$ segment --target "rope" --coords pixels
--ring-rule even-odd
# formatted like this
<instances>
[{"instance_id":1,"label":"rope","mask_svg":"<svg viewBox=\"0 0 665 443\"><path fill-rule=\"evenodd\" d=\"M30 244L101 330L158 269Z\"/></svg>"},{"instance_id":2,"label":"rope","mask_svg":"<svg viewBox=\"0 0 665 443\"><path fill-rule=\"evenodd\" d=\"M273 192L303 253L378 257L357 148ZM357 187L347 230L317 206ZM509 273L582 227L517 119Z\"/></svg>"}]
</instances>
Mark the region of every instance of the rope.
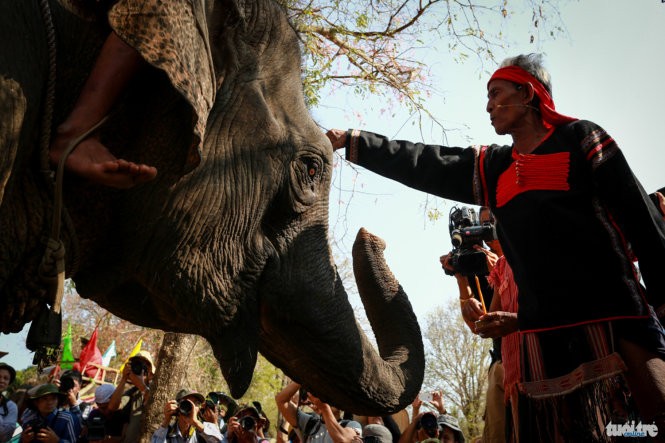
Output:
<instances>
[{"instance_id":1,"label":"rope","mask_svg":"<svg viewBox=\"0 0 665 443\"><path fill-rule=\"evenodd\" d=\"M41 167L43 171L48 171L50 175L49 149L55 99L56 73L56 60L57 54L55 30L48 0L40 0L40 8L45 26L48 51L48 74L46 92L46 98L41 130L40 144L41 156Z\"/></svg>"},{"instance_id":2,"label":"rope","mask_svg":"<svg viewBox=\"0 0 665 443\"><path fill-rule=\"evenodd\" d=\"M62 213L62 178L64 161L74 148L83 139L79 138L66 151L61 160L56 177L54 200L53 219L51 229L51 235L46 244L46 249L38 270L39 277L48 284L51 291L49 299L54 300L52 307L54 313L59 313L64 292L65 260L66 252L64 246L60 239L61 222L64 216L66 226L71 238L73 267L77 267L78 260L78 244L72 222L67 215ZM49 0L39 0L40 11L45 28L48 54L48 72L44 105L39 144L40 150L40 167L45 176L47 183L52 183L54 178L50 165L49 151L51 140L56 93L57 65L57 54L56 33L50 6ZM88 133L97 128L99 124L92 128Z\"/></svg>"},{"instance_id":3,"label":"rope","mask_svg":"<svg viewBox=\"0 0 665 443\"><path fill-rule=\"evenodd\" d=\"M65 248L60 238L61 223L63 206L62 189L63 185L64 169L66 160L73 150L85 139L102 125L109 117L105 117L84 133L71 142L64 151L57 168L56 175L53 217L50 237L47 241L46 249L39 268L39 274L42 279L55 289L54 300L52 309L56 314L60 312L60 307L64 293L65 259Z\"/></svg>"}]
</instances>

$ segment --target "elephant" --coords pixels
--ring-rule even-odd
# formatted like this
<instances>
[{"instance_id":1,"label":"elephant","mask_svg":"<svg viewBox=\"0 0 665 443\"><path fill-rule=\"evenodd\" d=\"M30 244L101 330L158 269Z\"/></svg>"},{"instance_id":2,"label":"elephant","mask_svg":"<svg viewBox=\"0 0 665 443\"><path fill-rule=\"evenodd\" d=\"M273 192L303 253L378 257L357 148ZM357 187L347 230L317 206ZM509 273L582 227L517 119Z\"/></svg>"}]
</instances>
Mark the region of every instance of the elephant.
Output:
<instances>
[{"instance_id":1,"label":"elephant","mask_svg":"<svg viewBox=\"0 0 665 443\"><path fill-rule=\"evenodd\" d=\"M207 12L212 57L218 67L216 97L208 118L200 164L191 172L183 173L184 155L177 147L189 143L186 121L191 111L158 68L142 71L99 132L105 143L123 157L155 165L160 172L155 180L127 190L106 189L66 175L63 196L66 209L61 237L66 249L66 272L75 281L77 292L114 314L139 325L201 336L209 341L234 398L242 396L251 381L258 352L325 401L356 414L377 415L397 411L410 404L420 390L424 369L424 353L419 325L405 293L383 260L383 240L361 229L354 246L354 273L378 346L377 352L358 324L334 262L328 240L328 202L334 156L329 141L310 116L302 92L300 42L282 7L272 0L210 0ZM52 178L44 166L40 138L66 116L109 30L100 16L73 11L74 0L47 0L55 30L57 75L52 99L47 95L52 54L41 0L0 0L0 142L3 151L0 167L0 327L3 333L17 332L46 305L54 302L36 275L53 212ZM50 125L44 114L49 105L53 109Z\"/></svg>"}]
</instances>

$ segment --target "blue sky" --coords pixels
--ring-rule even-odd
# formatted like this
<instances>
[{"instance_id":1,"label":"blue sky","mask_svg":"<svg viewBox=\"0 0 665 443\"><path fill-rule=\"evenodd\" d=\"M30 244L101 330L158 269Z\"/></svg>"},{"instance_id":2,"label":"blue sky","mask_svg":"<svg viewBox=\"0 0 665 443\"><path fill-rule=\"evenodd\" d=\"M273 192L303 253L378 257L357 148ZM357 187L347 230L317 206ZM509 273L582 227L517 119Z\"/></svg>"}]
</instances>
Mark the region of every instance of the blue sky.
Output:
<instances>
[{"instance_id":1,"label":"blue sky","mask_svg":"<svg viewBox=\"0 0 665 443\"><path fill-rule=\"evenodd\" d=\"M665 124L663 107L665 103L665 5L659 0L584 0L564 4L559 8L568 33L553 41L528 42L525 20L518 17L502 30L510 43L505 49L495 51L498 60L521 53L542 51L552 76L555 102L559 112L599 123L617 140L635 173L649 193L665 185ZM342 240L341 254L347 254L358 229L363 226L387 241L386 259L407 292L422 325L427 311L458 296L453 278L443 275L437 258L451 249L447 226L447 214L454 202L437 200L363 170L357 175L354 169L339 157L330 202L331 231ZM431 112L449 129L444 136L439 129L426 127L422 133L405 112L396 107L386 114L379 111L388 105L379 100L359 100L351 94L337 93L323 98L324 105L313 111L315 119L325 128L362 128L397 138L453 146L467 146L473 144L510 143L510 138L495 135L485 111L487 75L473 59L462 65L450 61L443 42L441 50L427 55L439 94L427 102ZM24 335L0 335L0 349L11 353L2 359L20 369L29 366L32 357L24 348ZM446 216L434 224L426 219L424 207L425 203L437 205ZM571 255L577 245L571 244ZM491 62L484 69L493 69Z\"/></svg>"}]
</instances>

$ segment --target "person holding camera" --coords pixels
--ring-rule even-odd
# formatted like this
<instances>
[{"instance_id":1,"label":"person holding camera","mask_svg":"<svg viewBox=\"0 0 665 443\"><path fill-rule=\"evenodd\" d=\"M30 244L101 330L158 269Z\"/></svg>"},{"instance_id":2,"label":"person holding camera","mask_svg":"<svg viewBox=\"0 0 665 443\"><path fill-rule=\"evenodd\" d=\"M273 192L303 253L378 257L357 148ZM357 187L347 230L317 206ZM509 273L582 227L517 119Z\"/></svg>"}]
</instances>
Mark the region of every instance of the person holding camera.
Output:
<instances>
[{"instance_id":1,"label":"person holding camera","mask_svg":"<svg viewBox=\"0 0 665 443\"><path fill-rule=\"evenodd\" d=\"M218 443L222 441L222 436L217 424L210 422L200 420L199 415L200 409L205 400L202 394L192 390L186 389L181 389L177 394L174 400L168 401L164 406L164 418L158 429L153 433L151 443Z\"/></svg>"},{"instance_id":2,"label":"person holding camera","mask_svg":"<svg viewBox=\"0 0 665 443\"><path fill-rule=\"evenodd\" d=\"M224 439L224 443L268 443L268 441L263 435L263 430L266 420L254 405L243 405L238 407L235 415L230 418L227 425L227 430Z\"/></svg>"},{"instance_id":3,"label":"person holding camera","mask_svg":"<svg viewBox=\"0 0 665 443\"><path fill-rule=\"evenodd\" d=\"M60 375L59 380L54 384L58 385L60 390L64 395L61 400L60 405L61 408L70 412L78 422L80 427L82 427L90 411L90 404L79 399L79 393L81 389L83 381L81 372L74 370L66 370Z\"/></svg>"},{"instance_id":4,"label":"person holding camera","mask_svg":"<svg viewBox=\"0 0 665 443\"><path fill-rule=\"evenodd\" d=\"M334 128L327 133L334 149L345 147L347 160L411 187L446 199L490 207L498 222L497 233L518 287L518 319L521 355L520 391L529 399L529 408L520 409L520 440L539 441L555 429L562 440L588 440L604 433L603 425L613 420L607 406L613 392L605 387L609 384L627 385L644 423L652 423L665 430L665 332L662 325L665 318L665 221L633 173L615 140L600 125L559 114L554 107L551 79L539 54L528 54L506 59L487 82L487 114L496 134L511 136L511 145L450 147L391 140L378 134L358 130L342 131ZM641 277L634 271L633 256L638 258ZM551 413L564 403L563 413Z\"/></svg>"},{"instance_id":5,"label":"person holding camera","mask_svg":"<svg viewBox=\"0 0 665 443\"><path fill-rule=\"evenodd\" d=\"M29 403L21 418L21 423L23 430L21 437L21 443L32 443L36 442L51 443L76 443L81 430L78 422L69 411L58 409L58 402L65 396L55 384L47 383L37 386L29 391Z\"/></svg>"},{"instance_id":6,"label":"person holding camera","mask_svg":"<svg viewBox=\"0 0 665 443\"><path fill-rule=\"evenodd\" d=\"M5 396L4 394L7 389L14 381L16 377L16 372L13 367L3 362L0 362L0 443L4 443L10 440L17 426L18 412L18 408L16 404Z\"/></svg>"},{"instance_id":7,"label":"person holding camera","mask_svg":"<svg viewBox=\"0 0 665 443\"><path fill-rule=\"evenodd\" d=\"M151 355L145 351L140 351L128 360L123 369L122 375L110 399L108 407L109 411L122 411L126 425L122 442L133 443L139 441L141 430L141 420L143 415L144 407L149 398L150 392L149 385L154 374L155 368ZM125 391L125 384L131 384L133 386Z\"/></svg>"},{"instance_id":8,"label":"person holding camera","mask_svg":"<svg viewBox=\"0 0 665 443\"><path fill-rule=\"evenodd\" d=\"M412 402L411 420L399 438L399 443L414 443L430 439L438 439L439 435L439 430L436 422L437 416L447 413L443 400L443 395L441 391L436 390L431 392L421 392ZM424 402L427 406L436 408L436 413L429 411L420 412Z\"/></svg>"},{"instance_id":9,"label":"person holding camera","mask_svg":"<svg viewBox=\"0 0 665 443\"><path fill-rule=\"evenodd\" d=\"M274 397L279 411L289 424L300 431L302 443L357 443L361 441L362 427L357 421L341 419L341 411L323 402L310 392L301 391L301 385L295 382L291 382ZM300 404L308 404L315 414L304 413L300 408ZM293 398L300 392L298 403L294 402Z\"/></svg>"},{"instance_id":10,"label":"person holding camera","mask_svg":"<svg viewBox=\"0 0 665 443\"><path fill-rule=\"evenodd\" d=\"M464 231L473 233L475 229L487 228L488 235L469 236L470 240L458 242L459 248L439 259L446 274L455 276L458 285L461 314L466 324L473 333L488 338L477 330L480 319L487 314L486 309L490 309L494 301L494 292L489 283L488 278L504 253L496 236L495 220L489 208L484 206L479 209L477 218L474 209L465 207L451 209L450 231L455 245L454 233ZM486 392L486 408L484 416L483 441L490 443L500 443L505 441L504 373L502 361L502 341L500 336L492 336L493 345L490 351L491 360L488 372L488 384ZM474 256L479 258L472 260L454 260L456 255L462 257ZM489 249L482 247L483 240Z\"/></svg>"},{"instance_id":11,"label":"person holding camera","mask_svg":"<svg viewBox=\"0 0 665 443\"><path fill-rule=\"evenodd\" d=\"M122 439L123 423L122 417L120 411L110 411L108 406L112 395L115 389L114 385L110 384L103 384L95 389L94 396L96 407L88 415L84 423L79 443L96 443L100 442L107 443L120 443Z\"/></svg>"},{"instance_id":12,"label":"person holding camera","mask_svg":"<svg viewBox=\"0 0 665 443\"><path fill-rule=\"evenodd\" d=\"M226 418L234 415L238 407L238 406L234 399L225 393L217 391L212 391L206 396L205 401L202 405L200 414L203 420L208 422L217 423L223 435L226 430Z\"/></svg>"}]
</instances>

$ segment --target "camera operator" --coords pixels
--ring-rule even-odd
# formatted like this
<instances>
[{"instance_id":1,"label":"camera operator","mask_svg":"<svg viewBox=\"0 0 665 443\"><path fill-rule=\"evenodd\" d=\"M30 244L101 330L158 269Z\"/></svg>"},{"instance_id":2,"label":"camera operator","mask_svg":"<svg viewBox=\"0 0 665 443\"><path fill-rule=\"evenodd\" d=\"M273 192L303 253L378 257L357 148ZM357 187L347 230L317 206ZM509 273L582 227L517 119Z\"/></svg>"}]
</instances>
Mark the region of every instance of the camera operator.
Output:
<instances>
[{"instance_id":1,"label":"camera operator","mask_svg":"<svg viewBox=\"0 0 665 443\"><path fill-rule=\"evenodd\" d=\"M289 424L300 431L303 443L358 443L361 439L362 426L358 422L351 420L341 420L341 411L323 402L309 392L302 391L299 383L291 382L281 391L275 397L278 410ZM308 402L315 414L308 414L300 410L299 406ZM300 399L298 403L294 402L293 397L301 391Z\"/></svg>"},{"instance_id":2,"label":"camera operator","mask_svg":"<svg viewBox=\"0 0 665 443\"><path fill-rule=\"evenodd\" d=\"M235 415L229 419L226 434L224 438L224 442L235 443L269 443L262 435L262 431L266 421L257 408L252 405L244 405L239 407Z\"/></svg>"},{"instance_id":3,"label":"camera operator","mask_svg":"<svg viewBox=\"0 0 665 443\"><path fill-rule=\"evenodd\" d=\"M203 420L209 422L218 424L218 425L223 435L226 431L226 418L234 415L238 406L234 399L225 393L217 391L213 391L208 393L207 397L201 407L200 415Z\"/></svg>"},{"instance_id":4,"label":"camera operator","mask_svg":"<svg viewBox=\"0 0 665 443\"><path fill-rule=\"evenodd\" d=\"M432 439L432 441L439 439L439 430L437 422L437 414L430 411L426 411L424 412L417 412L413 414L411 421L400 437L399 443L412 443L421 442Z\"/></svg>"},{"instance_id":5,"label":"camera operator","mask_svg":"<svg viewBox=\"0 0 665 443\"><path fill-rule=\"evenodd\" d=\"M450 230L453 243L458 249L439 259L446 273L455 277L459 288L460 308L463 319L473 333L478 333L476 326L479 319L487 314L485 310L492 305L494 290L490 287L487 277L492 271L503 252L495 233L495 220L488 207L480 207L477 221L473 209L465 207L460 208L454 207L451 211ZM483 433L483 442L505 442L504 370L501 360L501 337L495 336L490 354L491 360L488 376L488 386L486 394L485 426ZM456 243L453 235L464 230L476 235L464 237ZM473 260L455 260L456 254L462 258L476 255ZM483 240L490 250L482 247ZM476 297L481 298L482 303Z\"/></svg>"},{"instance_id":6,"label":"camera operator","mask_svg":"<svg viewBox=\"0 0 665 443\"><path fill-rule=\"evenodd\" d=\"M37 386L29 391L29 403L21 418L21 424L24 430L21 436L21 443L29 443L38 442L51 443L68 442L75 443L81 431L77 421L69 411L58 409L58 402L64 395L55 384L48 383Z\"/></svg>"},{"instance_id":7,"label":"camera operator","mask_svg":"<svg viewBox=\"0 0 665 443\"><path fill-rule=\"evenodd\" d=\"M215 423L199 420L199 414L200 408L205 400L202 394L192 390L186 389L182 389L177 394L175 400L168 401L164 406L164 418L160 426L154 433L151 440L152 443L218 443L222 441L222 437L218 425Z\"/></svg>"},{"instance_id":8,"label":"camera operator","mask_svg":"<svg viewBox=\"0 0 665 443\"><path fill-rule=\"evenodd\" d=\"M151 355L145 351L140 351L134 356L130 358L125 366L120 380L109 402L109 411L121 411L127 424L124 434L123 442L132 443L139 441L141 430L141 420L144 410L144 406L148 401L150 392L149 385L155 370ZM125 385L128 383L134 386L125 391Z\"/></svg>"},{"instance_id":9,"label":"camera operator","mask_svg":"<svg viewBox=\"0 0 665 443\"><path fill-rule=\"evenodd\" d=\"M430 439L438 439L439 434L438 427L436 423L437 415L445 414L446 412L441 391L433 391L431 392L422 392L413 400L412 405L411 420L399 438L399 443L414 443ZM432 411L420 411L424 403L426 406L436 408L436 413Z\"/></svg>"},{"instance_id":10,"label":"camera operator","mask_svg":"<svg viewBox=\"0 0 665 443\"><path fill-rule=\"evenodd\" d=\"M110 443L118 443L122 440L123 422L120 411L110 411L108 407L112 395L115 389L114 385L108 384L103 384L96 388L94 394L95 403L97 407L90 412L84 424L82 433L78 443L95 443L99 442Z\"/></svg>"},{"instance_id":11,"label":"camera operator","mask_svg":"<svg viewBox=\"0 0 665 443\"><path fill-rule=\"evenodd\" d=\"M82 426L90 411L90 404L79 399L79 394L83 382L82 375L79 371L73 370L66 370L60 375L59 379L56 383L59 387L60 390L64 395L61 400L60 405L61 408L69 411L79 423L79 426Z\"/></svg>"}]
</instances>

